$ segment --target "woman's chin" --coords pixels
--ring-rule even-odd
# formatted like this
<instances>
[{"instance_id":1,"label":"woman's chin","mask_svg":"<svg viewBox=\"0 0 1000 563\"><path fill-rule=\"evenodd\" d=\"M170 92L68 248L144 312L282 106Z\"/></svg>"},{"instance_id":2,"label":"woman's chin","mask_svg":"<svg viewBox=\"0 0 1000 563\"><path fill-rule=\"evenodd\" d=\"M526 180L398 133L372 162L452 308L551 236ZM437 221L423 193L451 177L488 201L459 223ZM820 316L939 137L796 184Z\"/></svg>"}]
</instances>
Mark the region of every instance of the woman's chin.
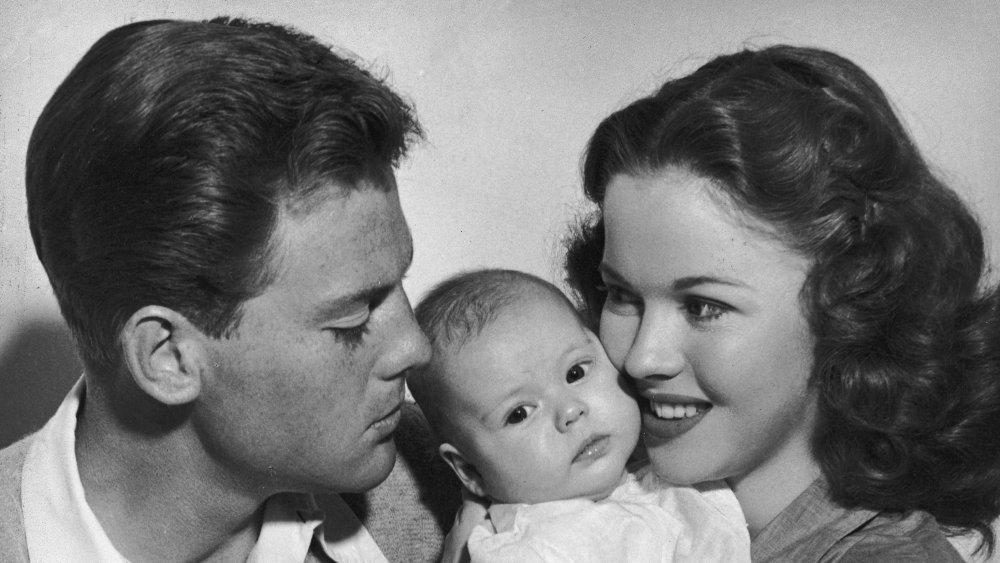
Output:
<instances>
[{"instance_id":1,"label":"woman's chin","mask_svg":"<svg viewBox=\"0 0 1000 563\"><path fill-rule=\"evenodd\" d=\"M662 479L676 485L691 485L723 478L701 464L692 464L690 459L686 460L679 456L674 455L664 446L647 448L647 456L654 472Z\"/></svg>"}]
</instances>

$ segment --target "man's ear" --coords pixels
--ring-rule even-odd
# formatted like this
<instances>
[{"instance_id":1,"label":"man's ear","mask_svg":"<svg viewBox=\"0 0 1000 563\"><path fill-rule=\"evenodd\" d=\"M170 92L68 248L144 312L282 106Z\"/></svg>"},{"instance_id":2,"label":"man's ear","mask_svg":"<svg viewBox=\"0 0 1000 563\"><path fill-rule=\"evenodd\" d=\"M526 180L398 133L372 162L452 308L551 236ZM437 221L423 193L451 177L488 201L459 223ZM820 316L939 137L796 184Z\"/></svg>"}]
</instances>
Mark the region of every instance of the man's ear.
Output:
<instances>
[{"instance_id":1,"label":"man's ear","mask_svg":"<svg viewBox=\"0 0 1000 563\"><path fill-rule=\"evenodd\" d=\"M189 403L199 397L202 381L201 366L206 365L204 361L205 347L201 344L204 334L179 313L169 308L158 306L144 306L131 316L122 330L121 338L126 364L136 385L146 394L163 404L174 406Z\"/></svg>"},{"instance_id":2,"label":"man's ear","mask_svg":"<svg viewBox=\"0 0 1000 563\"><path fill-rule=\"evenodd\" d=\"M442 443L439 447L439 453L444 460L451 468L465 487L467 489L474 494L481 497L488 498L485 488L485 484L481 475L474 465L465 458L458 449L451 444L447 443Z\"/></svg>"}]
</instances>

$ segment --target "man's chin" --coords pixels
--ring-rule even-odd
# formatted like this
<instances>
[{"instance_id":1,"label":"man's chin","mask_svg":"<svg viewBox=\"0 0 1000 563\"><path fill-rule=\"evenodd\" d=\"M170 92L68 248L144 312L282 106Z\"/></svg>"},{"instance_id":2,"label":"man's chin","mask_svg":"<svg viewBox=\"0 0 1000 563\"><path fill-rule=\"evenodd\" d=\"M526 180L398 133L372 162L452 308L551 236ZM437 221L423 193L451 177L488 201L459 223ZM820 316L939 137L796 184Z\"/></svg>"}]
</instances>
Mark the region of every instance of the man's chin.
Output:
<instances>
[{"instance_id":1,"label":"man's chin","mask_svg":"<svg viewBox=\"0 0 1000 563\"><path fill-rule=\"evenodd\" d=\"M358 463L350 474L333 476L336 481L324 492L333 493L361 493L376 487L388 478L396 462L397 454L395 443L391 438L379 442L364 461Z\"/></svg>"}]
</instances>

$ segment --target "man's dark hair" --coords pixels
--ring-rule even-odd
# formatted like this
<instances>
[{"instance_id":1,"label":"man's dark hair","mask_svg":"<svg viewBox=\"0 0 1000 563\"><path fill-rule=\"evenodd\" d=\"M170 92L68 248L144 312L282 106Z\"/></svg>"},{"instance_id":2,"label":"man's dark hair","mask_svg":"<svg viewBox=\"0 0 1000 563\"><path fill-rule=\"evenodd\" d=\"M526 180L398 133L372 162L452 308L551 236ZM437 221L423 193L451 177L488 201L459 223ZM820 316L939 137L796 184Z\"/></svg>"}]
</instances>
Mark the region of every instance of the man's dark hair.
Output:
<instances>
[{"instance_id":1,"label":"man's dark hair","mask_svg":"<svg viewBox=\"0 0 1000 563\"><path fill-rule=\"evenodd\" d=\"M285 27L224 18L207 21L144 21L117 28L100 39L86 54L50 99L35 127L28 150L26 186L30 226L35 246L89 372L115 371L120 363L119 333L130 316L143 305L161 305L180 312L206 334L218 338L238 327L241 303L263 291L274 275L270 242L279 212L302 213L331 188L351 190L367 184L383 190L395 188L392 170L421 132L411 107L378 78L311 37Z\"/></svg>"}]
</instances>

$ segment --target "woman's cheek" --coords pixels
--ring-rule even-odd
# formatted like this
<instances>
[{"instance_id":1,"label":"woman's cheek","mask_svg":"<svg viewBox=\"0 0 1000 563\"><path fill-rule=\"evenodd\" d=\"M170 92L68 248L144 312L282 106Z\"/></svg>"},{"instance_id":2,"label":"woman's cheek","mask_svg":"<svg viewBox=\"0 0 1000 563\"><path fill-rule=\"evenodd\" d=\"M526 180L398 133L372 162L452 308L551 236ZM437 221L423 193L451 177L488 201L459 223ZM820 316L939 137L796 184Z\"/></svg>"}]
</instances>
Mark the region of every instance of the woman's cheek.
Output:
<instances>
[{"instance_id":1,"label":"woman's cheek","mask_svg":"<svg viewBox=\"0 0 1000 563\"><path fill-rule=\"evenodd\" d=\"M639 319L612 314L605 311L602 315L600 325L600 339L611 362L619 371L623 371L624 363L632 344Z\"/></svg>"}]
</instances>

